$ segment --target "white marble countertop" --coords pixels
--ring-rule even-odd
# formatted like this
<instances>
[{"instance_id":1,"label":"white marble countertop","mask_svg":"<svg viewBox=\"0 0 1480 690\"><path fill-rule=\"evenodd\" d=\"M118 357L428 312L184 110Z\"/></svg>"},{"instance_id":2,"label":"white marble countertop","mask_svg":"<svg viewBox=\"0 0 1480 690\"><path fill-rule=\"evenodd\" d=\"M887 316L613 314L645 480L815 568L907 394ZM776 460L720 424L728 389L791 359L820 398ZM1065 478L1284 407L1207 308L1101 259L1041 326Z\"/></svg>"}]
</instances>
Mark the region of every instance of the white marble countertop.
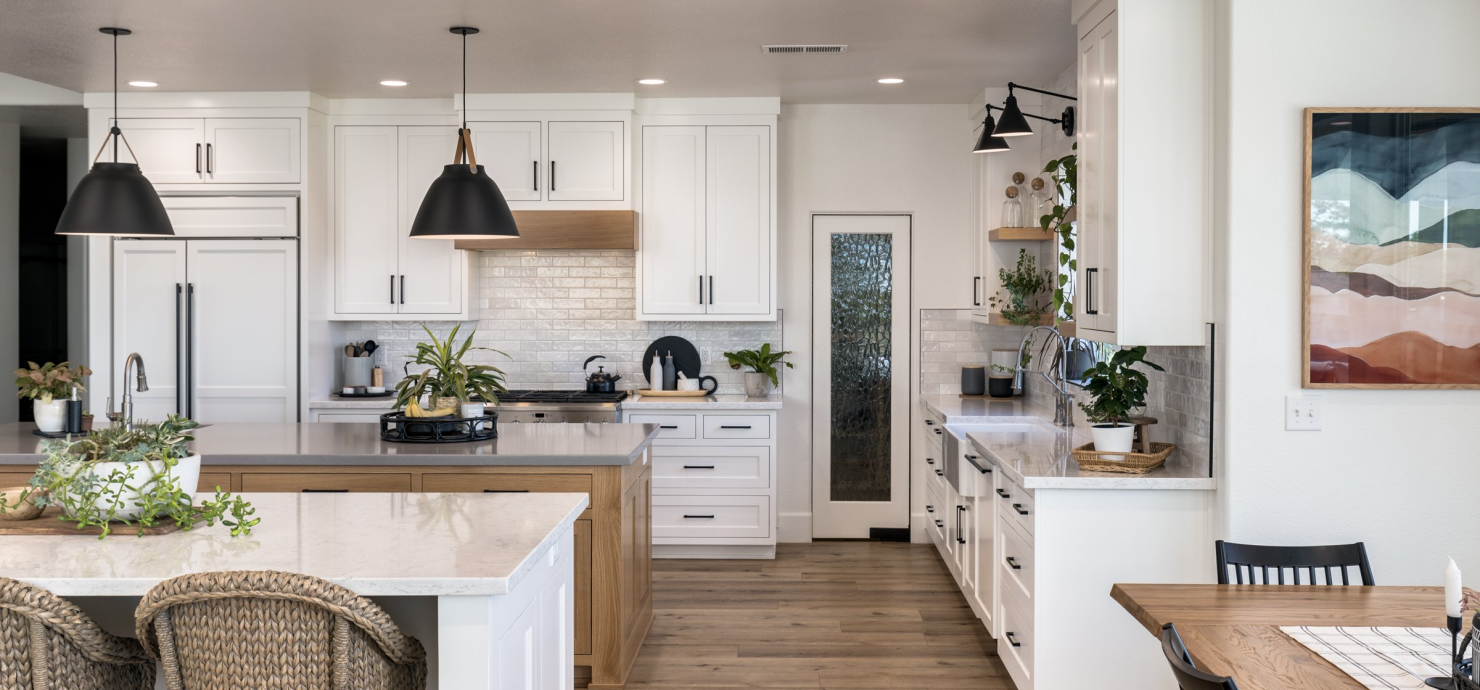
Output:
<instances>
[{"instance_id":1,"label":"white marble countertop","mask_svg":"<svg viewBox=\"0 0 1480 690\"><path fill-rule=\"evenodd\" d=\"M184 574L228 570L274 570L305 574L331 581L364 596L496 595L508 593L571 525L590 502L585 493L476 494L400 493L316 493L294 494L247 494L262 521L249 536L233 538L223 525L145 537L113 536L103 540L84 535L0 536L0 574L45 588L61 596L141 596L158 583Z\"/></svg>"},{"instance_id":2,"label":"white marble countertop","mask_svg":"<svg viewBox=\"0 0 1480 690\"><path fill-rule=\"evenodd\" d=\"M335 394L325 399L312 400L306 405L310 409L338 409L361 410L392 410L396 399L395 395L378 398L345 398Z\"/></svg>"},{"instance_id":3,"label":"white marble countertop","mask_svg":"<svg viewBox=\"0 0 1480 690\"><path fill-rule=\"evenodd\" d=\"M619 404L622 410L638 410L695 409L704 411L741 410L782 410L782 398L778 395L762 397L751 397L740 394L717 394L700 397L654 397L633 395Z\"/></svg>"}]
</instances>

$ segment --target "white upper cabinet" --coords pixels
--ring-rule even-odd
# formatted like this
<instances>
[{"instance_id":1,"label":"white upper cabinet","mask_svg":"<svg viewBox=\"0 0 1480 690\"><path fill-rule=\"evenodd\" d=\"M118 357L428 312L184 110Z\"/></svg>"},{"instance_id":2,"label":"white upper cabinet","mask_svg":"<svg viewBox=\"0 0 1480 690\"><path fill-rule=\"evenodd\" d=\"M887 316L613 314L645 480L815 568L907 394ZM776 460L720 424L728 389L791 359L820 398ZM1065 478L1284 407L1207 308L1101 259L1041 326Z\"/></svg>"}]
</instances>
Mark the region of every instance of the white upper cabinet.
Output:
<instances>
[{"instance_id":1,"label":"white upper cabinet","mask_svg":"<svg viewBox=\"0 0 1480 690\"><path fill-rule=\"evenodd\" d=\"M541 197L541 169L542 123L538 121L515 121L511 122L478 122L469 124L478 161L494 180L507 201L539 201ZM451 159L444 155L447 162Z\"/></svg>"},{"instance_id":2,"label":"white upper cabinet","mask_svg":"<svg viewBox=\"0 0 1480 690\"><path fill-rule=\"evenodd\" d=\"M1203 346L1209 312L1210 276L1208 253L1212 220L1211 0L1100 0L1080 16L1078 72L1078 269L1075 317L1079 338L1125 345Z\"/></svg>"},{"instance_id":3,"label":"white upper cabinet","mask_svg":"<svg viewBox=\"0 0 1480 690\"><path fill-rule=\"evenodd\" d=\"M270 237L297 237L299 227L299 199L294 196L166 196L161 198L177 237L232 237L247 238Z\"/></svg>"},{"instance_id":4,"label":"white upper cabinet","mask_svg":"<svg viewBox=\"0 0 1480 690\"><path fill-rule=\"evenodd\" d=\"M301 120L297 118L177 118L133 119L125 118L119 122L129 146L136 155L145 176L156 184L298 184L301 180ZM125 162L132 160L124 149L120 151L118 160ZM105 152L104 160L112 160L110 152Z\"/></svg>"},{"instance_id":5,"label":"white upper cabinet","mask_svg":"<svg viewBox=\"0 0 1480 690\"><path fill-rule=\"evenodd\" d=\"M608 201L623 200L625 191L624 123L619 121L586 122L552 121L548 123L547 157L548 163L548 199L552 201Z\"/></svg>"},{"instance_id":6,"label":"white upper cabinet","mask_svg":"<svg viewBox=\"0 0 1480 690\"><path fill-rule=\"evenodd\" d=\"M467 256L449 240L410 239L409 231L430 184L451 160L458 136L455 126L335 126L334 178L335 182L334 228L335 316L341 319L385 314L379 318L416 318L433 315L465 316L467 311Z\"/></svg>"},{"instance_id":7,"label":"white upper cabinet","mask_svg":"<svg viewBox=\"0 0 1480 690\"><path fill-rule=\"evenodd\" d=\"M638 254L640 295L637 318L649 320L772 320L776 318L775 295L774 161L772 156L771 125L650 125L642 127L642 189L639 216L641 231Z\"/></svg>"},{"instance_id":8,"label":"white upper cabinet","mask_svg":"<svg viewBox=\"0 0 1480 690\"><path fill-rule=\"evenodd\" d=\"M396 230L399 245L398 308L401 313L428 314L457 314L464 310L463 294L467 261L466 253L455 249L453 240L414 239L409 237L410 229L428 189L450 161L447 153L455 150L457 139L456 127L399 127L399 174L400 222Z\"/></svg>"}]
</instances>

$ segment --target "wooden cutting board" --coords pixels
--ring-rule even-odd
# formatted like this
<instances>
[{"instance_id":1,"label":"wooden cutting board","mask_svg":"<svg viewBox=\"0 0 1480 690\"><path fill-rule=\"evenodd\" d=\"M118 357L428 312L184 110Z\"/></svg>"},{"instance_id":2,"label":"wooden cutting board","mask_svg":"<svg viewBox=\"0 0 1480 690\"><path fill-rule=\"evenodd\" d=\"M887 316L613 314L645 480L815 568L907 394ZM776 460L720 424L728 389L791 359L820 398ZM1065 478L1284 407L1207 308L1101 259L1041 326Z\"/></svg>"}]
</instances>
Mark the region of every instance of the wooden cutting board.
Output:
<instances>
[{"instance_id":1,"label":"wooden cutting board","mask_svg":"<svg viewBox=\"0 0 1480 690\"><path fill-rule=\"evenodd\" d=\"M59 506L49 506L37 519L19 521L8 521L0 520L0 535L86 535L97 536L102 534L102 528L95 526L88 526L78 530L76 523L63 521L57 518L63 513ZM110 530L110 535L122 536L149 535L157 535L175 532L181 529L172 519L150 527L143 527L136 523L127 524L114 522Z\"/></svg>"}]
</instances>

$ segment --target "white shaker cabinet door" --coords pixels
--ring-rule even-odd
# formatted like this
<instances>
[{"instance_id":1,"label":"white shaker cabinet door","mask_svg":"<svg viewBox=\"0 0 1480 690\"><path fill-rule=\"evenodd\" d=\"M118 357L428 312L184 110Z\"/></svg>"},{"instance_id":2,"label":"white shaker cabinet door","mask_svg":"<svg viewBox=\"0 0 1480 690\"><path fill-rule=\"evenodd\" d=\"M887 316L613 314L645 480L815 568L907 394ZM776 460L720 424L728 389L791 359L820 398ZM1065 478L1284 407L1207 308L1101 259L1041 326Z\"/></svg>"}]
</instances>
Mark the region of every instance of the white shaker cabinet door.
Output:
<instances>
[{"instance_id":1,"label":"white shaker cabinet door","mask_svg":"<svg viewBox=\"0 0 1480 690\"><path fill-rule=\"evenodd\" d=\"M115 240L113 247L113 348L119 362L130 353L137 352L145 361L149 391L137 392L133 381L127 382L134 402L134 419L160 421L173 413L184 413L184 374L185 290L187 286L187 242L183 240ZM115 388L111 394L116 410L124 391Z\"/></svg>"},{"instance_id":2,"label":"white shaker cabinet door","mask_svg":"<svg viewBox=\"0 0 1480 690\"><path fill-rule=\"evenodd\" d=\"M557 201L623 200L625 191L625 166L624 123L619 121L611 122L561 122L553 121L548 123L547 153L549 189L546 199Z\"/></svg>"},{"instance_id":3,"label":"white shaker cabinet door","mask_svg":"<svg viewBox=\"0 0 1480 690\"><path fill-rule=\"evenodd\" d=\"M1080 92L1083 96L1078 200L1078 282L1075 303L1076 319L1084 338L1116 343L1118 300L1119 216L1119 174L1118 21L1116 12L1112 12L1080 42L1079 73Z\"/></svg>"},{"instance_id":4,"label":"white shaker cabinet door","mask_svg":"<svg viewBox=\"0 0 1480 690\"><path fill-rule=\"evenodd\" d=\"M199 183L204 181L204 120L197 118L164 118L160 119L123 119L118 123L126 142L117 142L117 162L132 162L137 161L143 174L154 184ZM98 160L104 162L114 161L113 152L114 142L108 142Z\"/></svg>"},{"instance_id":5,"label":"white shaker cabinet door","mask_svg":"<svg viewBox=\"0 0 1480 690\"><path fill-rule=\"evenodd\" d=\"M193 418L203 423L297 423L298 383L297 347L298 277L297 244L296 240L213 240L188 243L189 292L187 296L188 336L191 343L190 382L193 393L188 406Z\"/></svg>"},{"instance_id":6,"label":"white shaker cabinet door","mask_svg":"<svg viewBox=\"0 0 1480 690\"><path fill-rule=\"evenodd\" d=\"M705 169L706 128L702 126L646 126L642 132L642 204L639 219L641 230L639 253L642 294L641 313L647 315L705 314L708 291L704 279L706 258L705 237Z\"/></svg>"},{"instance_id":7,"label":"white shaker cabinet door","mask_svg":"<svg viewBox=\"0 0 1480 690\"><path fill-rule=\"evenodd\" d=\"M335 310L337 314L392 314L398 312L397 291L399 236L397 147L397 128L392 126L341 126L335 128L334 259L335 281Z\"/></svg>"},{"instance_id":8,"label":"white shaker cabinet door","mask_svg":"<svg viewBox=\"0 0 1480 690\"><path fill-rule=\"evenodd\" d=\"M765 126L711 126L707 128L706 163L707 207L706 230L707 266L706 289L707 313L729 315L763 315L771 312L772 269L770 128Z\"/></svg>"},{"instance_id":9,"label":"white shaker cabinet door","mask_svg":"<svg viewBox=\"0 0 1480 690\"><path fill-rule=\"evenodd\" d=\"M456 148L457 128L436 126L406 126L399 128L399 170L400 222L395 234L399 245L399 269L397 280L398 307L401 314L455 314L463 311L464 300L463 289L467 259L465 252L455 249L453 240L421 239L408 237L412 224L431 184L444 170Z\"/></svg>"},{"instance_id":10,"label":"white shaker cabinet door","mask_svg":"<svg viewBox=\"0 0 1480 690\"><path fill-rule=\"evenodd\" d=\"M477 160L492 177L507 201L537 201L541 199L541 135L542 123L538 121L517 121L513 122L480 122L470 123ZM450 150L445 157L450 162Z\"/></svg>"},{"instance_id":11,"label":"white shaker cabinet door","mask_svg":"<svg viewBox=\"0 0 1480 690\"><path fill-rule=\"evenodd\" d=\"M300 180L300 120L296 118L243 118L239 119L211 118L205 120L205 179L208 183L261 184L297 184Z\"/></svg>"}]
</instances>

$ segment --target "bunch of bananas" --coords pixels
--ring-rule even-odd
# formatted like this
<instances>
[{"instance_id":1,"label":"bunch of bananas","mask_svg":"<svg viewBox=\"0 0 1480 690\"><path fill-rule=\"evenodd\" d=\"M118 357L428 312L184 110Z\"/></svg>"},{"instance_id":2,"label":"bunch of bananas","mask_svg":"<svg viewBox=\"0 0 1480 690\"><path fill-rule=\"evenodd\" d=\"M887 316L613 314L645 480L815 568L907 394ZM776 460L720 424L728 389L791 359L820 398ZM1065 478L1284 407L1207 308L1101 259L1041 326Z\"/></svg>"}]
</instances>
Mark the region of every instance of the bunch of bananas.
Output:
<instances>
[{"instance_id":1,"label":"bunch of bananas","mask_svg":"<svg viewBox=\"0 0 1480 690\"><path fill-rule=\"evenodd\" d=\"M407 417L420 418L431 418L451 416L455 413L454 408L450 407L439 408L429 411L421 407L418 401L413 400L406 405L405 414Z\"/></svg>"}]
</instances>

